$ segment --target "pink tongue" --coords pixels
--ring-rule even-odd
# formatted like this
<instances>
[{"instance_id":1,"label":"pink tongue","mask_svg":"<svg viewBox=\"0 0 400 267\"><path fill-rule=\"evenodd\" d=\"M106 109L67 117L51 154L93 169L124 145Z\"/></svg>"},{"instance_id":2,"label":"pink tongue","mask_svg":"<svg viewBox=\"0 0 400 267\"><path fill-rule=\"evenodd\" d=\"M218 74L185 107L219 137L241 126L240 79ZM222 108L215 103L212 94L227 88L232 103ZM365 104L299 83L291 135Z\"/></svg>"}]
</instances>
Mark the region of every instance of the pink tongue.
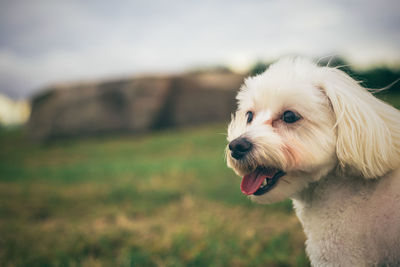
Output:
<instances>
[{"instance_id":1,"label":"pink tongue","mask_svg":"<svg viewBox=\"0 0 400 267\"><path fill-rule=\"evenodd\" d=\"M242 193L246 195L250 195L257 191L260 187L263 182L266 178L272 178L276 171L275 169L265 169L261 172L257 170L250 174L244 176L242 181L241 184L241 189Z\"/></svg>"}]
</instances>

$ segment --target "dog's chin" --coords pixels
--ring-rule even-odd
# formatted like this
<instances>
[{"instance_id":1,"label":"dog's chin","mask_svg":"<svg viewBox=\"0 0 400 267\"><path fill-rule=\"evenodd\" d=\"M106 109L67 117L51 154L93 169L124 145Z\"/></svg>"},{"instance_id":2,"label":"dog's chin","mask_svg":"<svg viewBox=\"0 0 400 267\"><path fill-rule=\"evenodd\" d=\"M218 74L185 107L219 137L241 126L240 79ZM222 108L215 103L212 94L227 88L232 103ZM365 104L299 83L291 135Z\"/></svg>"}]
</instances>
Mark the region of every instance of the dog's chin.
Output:
<instances>
[{"instance_id":1,"label":"dog's chin","mask_svg":"<svg viewBox=\"0 0 400 267\"><path fill-rule=\"evenodd\" d=\"M290 197L291 193L295 190L295 186L291 186L291 182L286 179L291 176L286 173L286 172L279 168L266 165L258 166L249 166L245 164L241 164L237 161L228 156L227 159L228 166L234 170L237 175L242 177L241 188L242 193L248 196L252 201L263 204L278 202Z\"/></svg>"},{"instance_id":2,"label":"dog's chin","mask_svg":"<svg viewBox=\"0 0 400 267\"><path fill-rule=\"evenodd\" d=\"M331 160L335 156L327 157L316 164L314 161L312 164L302 164L297 166L297 168L286 168L285 165L292 166L283 162L279 164L274 164L270 161L259 162L255 161L237 160L233 159L230 154L227 154L227 165L234 170L237 175L243 177L240 188L243 194L247 195L254 202L262 204L268 204L282 201L288 198L294 198L312 183L319 180L335 168L337 161Z\"/></svg>"},{"instance_id":3,"label":"dog's chin","mask_svg":"<svg viewBox=\"0 0 400 267\"><path fill-rule=\"evenodd\" d=\"M272 183L267 183L266 187L262 187L248 197L254 202L262 204L269 204L282 201L288 198L291 198L299 192L306 188L311 181L303 177L299 177L298 174L286 173L280 170L276 173L276 177L272 178Z\"/></svg>"},{"instance_id":4,"label":"dog's chin","mask_svg":"<svg viewBox=\"0 0 400 267\"><path fill-rule=\"evenodd\" d=\"M290 174L285 173L285 175L279 178L271 189L263 194L253 194L248 197L255 202L261 204L269 204L282 201L288 198L291 198L308 186L310 182L302 177L297 177Z\"/></svg>"},{"instance_id":5,"label":"dog's chin","mask_svg":"<svg viewBox=\"0 0 400 267\"><path fill-rule=\"evenodd\" d=\"M307 188L309 184L318 180L324 175L326 174L329 169L325 167L321 169L308 172L296 170L285 170L269 166L260 166L254 167L239 165L236 163L232 169L240 176L242 177L241 188L242 193L248 196L253 201L260 204L269 204L282 201L288 198L292 198L297 194Z\"/></svg>"}]
</instances>

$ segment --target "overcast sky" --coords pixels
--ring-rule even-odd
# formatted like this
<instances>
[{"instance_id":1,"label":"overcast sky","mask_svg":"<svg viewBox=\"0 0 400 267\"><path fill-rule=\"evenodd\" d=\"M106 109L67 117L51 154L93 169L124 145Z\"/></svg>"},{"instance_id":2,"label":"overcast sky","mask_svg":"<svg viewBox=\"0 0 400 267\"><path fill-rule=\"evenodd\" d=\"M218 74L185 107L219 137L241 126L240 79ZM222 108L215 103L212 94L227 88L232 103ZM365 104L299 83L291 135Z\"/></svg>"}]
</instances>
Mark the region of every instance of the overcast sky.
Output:
<instances>
[{"instance_id":1,"label":"overcast sky","mask_svg":"<svg viewBox=\"0 0 400 267\"><path fill-rule=\"evenodd\" d=\"M156 72L175 72L199 66L223 64L238 70L246 68L257 60L272 60L288 54L298 54L315 57L328 56L334 54L343 56L356 66L383 64L393 65L400 61L400 0L341 0L337 1L321 0L310 1L270 0L204 0L200 1L180 0L81 1L77 0L0 0L0 92L14 98L27 98L44 86L57 82L113 77Z\"/></svg>"}]
</instances>

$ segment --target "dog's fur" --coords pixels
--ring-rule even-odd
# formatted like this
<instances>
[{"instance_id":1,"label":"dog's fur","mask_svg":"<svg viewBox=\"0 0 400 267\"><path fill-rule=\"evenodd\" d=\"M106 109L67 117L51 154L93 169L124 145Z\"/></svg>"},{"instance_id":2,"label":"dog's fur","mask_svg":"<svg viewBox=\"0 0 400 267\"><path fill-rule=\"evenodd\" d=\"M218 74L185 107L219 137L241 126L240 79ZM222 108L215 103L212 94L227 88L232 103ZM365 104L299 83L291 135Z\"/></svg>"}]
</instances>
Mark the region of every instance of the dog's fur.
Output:
<instances>
[{"instance_id":1,"label":"dog's fur","mask_svg":"<svg viewBox=\"0 0 400 267\"><path fill-rule=\"evenodd\" d=\"M260 196L250 195L251 200L263 204L277 202L289 197L293 200L294 208L307 236L306 249L312 264L316 266L366 266L379 265L400 266L400 111L374 97L370 92L349 76L337 68L321 67L310 61L299 58L286 58L272 65L264 73L246 79L237 96L238 108L228 128L228 141L244 137L252 143L252 149L244 158L238 159L233 158L229 149L226 150L227 164L240 176L251 173L259 166L273 167L284 171L286 175L281 178L272 190ZM280 119L286 110L294 111L301 116L301 120L289 124ZM254 119L248 124L246 116L247 111L253 111Z\"/></svg>"}]
</instances>

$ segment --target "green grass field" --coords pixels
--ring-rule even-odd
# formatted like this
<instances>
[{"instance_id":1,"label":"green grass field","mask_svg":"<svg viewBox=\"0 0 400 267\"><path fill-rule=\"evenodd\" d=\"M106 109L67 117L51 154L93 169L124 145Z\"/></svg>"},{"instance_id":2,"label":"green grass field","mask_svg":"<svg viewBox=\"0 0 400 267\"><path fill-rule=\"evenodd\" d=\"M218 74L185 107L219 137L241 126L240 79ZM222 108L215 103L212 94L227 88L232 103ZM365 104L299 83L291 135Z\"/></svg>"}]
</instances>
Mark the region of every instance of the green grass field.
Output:
<instances>
[{"instance_id":1,"label":"green grass field","mask_svg":"<svg viewBox=\"0 0 400 267\"><path fill-rule=\"evenodd\" d=\"M183 130L166 131L144 136L118 136L53 142L49 144L35 145L26 141L22 132L14 130L3 131L0 138L0 260L1 266L207 266L308 265L303 246L304 238L301 228L292 211L290 201L270 206L260 206L252 203L239 192L240 179L224 164L225 127L219 125Z\"/></svg>"},{"instance_id":2,"label":"green grass field","mask_svg":"<svg viewBox=\"0 0 400 267\"><path fill-rule=\"evenodd\" d=\"M34 144L27 141L23 129L0 130L0 266L309 266L308 261L304 252L304 235L300 225L292 210L290 200L266 207L252 203L239 192L240 179L224 163L225 125L214 125L205 127L166 131L140 136L113 136L84 139L65 140L44 144ZM385 99L400 106L400 97L385 97Z\"/></svg>"}]
</instances>

